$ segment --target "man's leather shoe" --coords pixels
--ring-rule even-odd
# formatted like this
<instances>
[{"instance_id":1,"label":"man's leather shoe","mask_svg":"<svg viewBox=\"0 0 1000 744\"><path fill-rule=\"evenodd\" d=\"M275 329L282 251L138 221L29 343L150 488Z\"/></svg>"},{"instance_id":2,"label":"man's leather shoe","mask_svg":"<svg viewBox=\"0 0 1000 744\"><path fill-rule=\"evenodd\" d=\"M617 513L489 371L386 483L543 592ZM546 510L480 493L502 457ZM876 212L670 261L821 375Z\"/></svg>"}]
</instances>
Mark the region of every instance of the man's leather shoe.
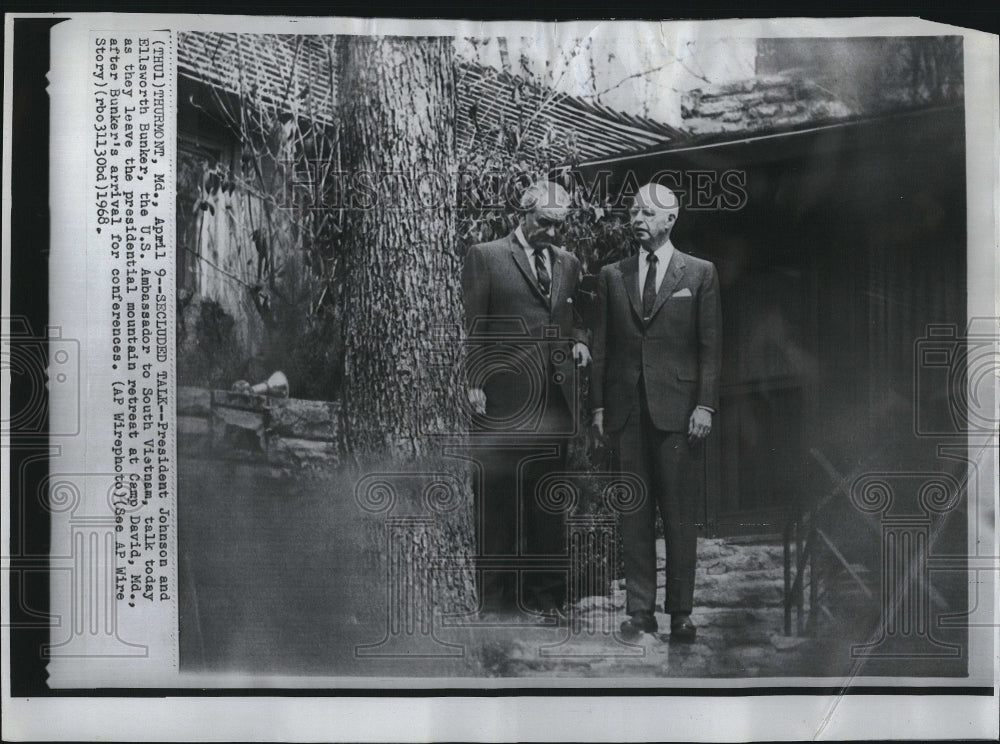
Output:
<instances>
[{"instance_id":1,"label":"man's leather shoe","mask_svg":"<svg viewBox=\"0 0 1000 744\"><path fill-rule=\"evenodd\" d=\"M671 621L671 633L670 640L675 641L689 643L695 641L697 630L695 624L691 621L690 616L685 614L673 617Z\"/></svg>"},{"instance_id":2,"label":"man's leather shoe","mask_svg":"<svg viewBox=\"0 0 1000 744\"><path fill-rule=\"evenodd\" d=\"M655 633L658 629L658 625L655 617L647 613L636 613L624 621L621 625L621 632L624 639L629 640L637 638L644 632L649 633Z\"/></svg>"}]
</instances>

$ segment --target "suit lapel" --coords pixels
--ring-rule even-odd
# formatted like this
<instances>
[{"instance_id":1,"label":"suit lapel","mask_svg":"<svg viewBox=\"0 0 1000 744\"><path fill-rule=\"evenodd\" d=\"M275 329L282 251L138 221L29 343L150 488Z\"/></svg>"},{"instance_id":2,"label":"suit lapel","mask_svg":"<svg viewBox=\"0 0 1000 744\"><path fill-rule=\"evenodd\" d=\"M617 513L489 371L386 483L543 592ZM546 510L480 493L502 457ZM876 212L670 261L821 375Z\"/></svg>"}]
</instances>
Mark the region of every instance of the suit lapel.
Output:
<instances>
[{"instance_id":1,"label":"suit lapel","mask_svg":"<svg viewBox=\"0 0 1000 744\"><path fill-rule=\"evenodd\" d=\"M685 262L683 255L675 247L668 268L660 287L650 317L650 321L655 316L664 303L671 295L676 287L683 277Z\"/></svg>"},{"instance_id":2,"label":"suit lapel","mask_svg":"<svg viewBox=\"0 0 1000 744\"><path fill-rule=\"evenodd\" d=\"M638 254L625 259L622 265L621 271L627 295L629 299L634 313L641 323L643 317L642 312L642 307L638 287Z\"/></svg>"},{"instance_id":3,"label":"suit lapel","mask_svg":"<svg viewBox=\"0 0 1000 744\"><path fill-rule=\"evenodd\" d=\"M544 303L548 304L548 300L546 299L538 285L533 272L529 264L525 251L517 239L516 235L512 233L509 237L509 247L510 253L515 263L523 275L525 280L538 298Z\"/></svg>"}]
</instances>

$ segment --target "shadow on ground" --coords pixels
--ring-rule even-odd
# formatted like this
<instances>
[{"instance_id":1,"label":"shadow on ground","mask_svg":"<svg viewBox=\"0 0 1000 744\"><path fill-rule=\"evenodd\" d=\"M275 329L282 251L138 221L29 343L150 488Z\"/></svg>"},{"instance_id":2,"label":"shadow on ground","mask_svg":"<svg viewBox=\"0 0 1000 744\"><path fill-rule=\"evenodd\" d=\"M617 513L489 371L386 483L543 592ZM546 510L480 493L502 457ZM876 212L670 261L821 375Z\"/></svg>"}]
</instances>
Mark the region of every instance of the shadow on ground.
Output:
<instances>
[{"instance_id":1,"label":"shadow on ground","mask_svg":"<svg viewBox=\"0 0 1000 744\"><path fill-rule=\"evenodd\" d=\"M374 556L371 536L353 498L354 482L345 475L292 479L261 466L186 458L179 471L180 653L181 671L249 675L291 675L343 677L694 678L828 677L845 684L854 675L961 674L965 665L924 659L858 663L851 658L851 645L871 640L875 616L870 603L818 622L812 638L783 635L783 575L781 545L700 540L694 621L700 626L696 644L670 644L667 634L648 635L631 644L616 635L624 611L624 590L616 581L608 597L587 597L574 608L574 621L567 627L543 626L535 619L483 624L477 616L436 617L433 638L401 635L401 646L377 645L387 637L385 566ZM657 615L661 630L669 629L669 615Z\"/></svg>"}]
</instances>

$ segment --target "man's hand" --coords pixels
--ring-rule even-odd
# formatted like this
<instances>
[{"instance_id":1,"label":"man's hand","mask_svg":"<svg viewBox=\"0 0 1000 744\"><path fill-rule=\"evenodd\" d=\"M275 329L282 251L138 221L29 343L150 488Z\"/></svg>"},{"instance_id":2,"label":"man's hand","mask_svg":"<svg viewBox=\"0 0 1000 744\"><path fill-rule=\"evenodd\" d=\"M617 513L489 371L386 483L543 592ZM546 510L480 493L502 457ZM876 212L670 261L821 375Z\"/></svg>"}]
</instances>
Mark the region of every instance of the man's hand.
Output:
<instances>
[{"instance_id":1,"label":"man's hand","mask_svg":"<svg viewBox=\"0 0 1000 744\"><path fill-rule=\"evenodd\" d=\"M688 439L690 443L694 443L703 439L708 435L711 430L712 422L712 415L710 411L700 406L695 408L691 416L689 423L689 434Z\"/></svg>"},{"instance_id":2,"label":"man's hand","mask_svg":"<svg viewBox=\"0 0 1000 744\"><path fill-rule=\"evenodd\" d=\"M594 429L600 437L604 437L603 413L604 413L603 409L598 409L593 412L593 418L592 425Z\"/></svg>"},{"instance_id":3,"label":"man's hand","mask_svg":"<svg viewBox=\"0 0 1000 744\"><path fill-rule=\"evenodd\" d=\"M585 367L590 363L591 357L588 346L577 341L572 348L572 355L575 362L578 366Z\"/></svg>"},{"instance_id":4,"label":"man's hand","mask_svg":"<svg viewBox=\"0 0 1000 744\"><path fill-rule=\"evenodd\" d=\"M485 414L486 410L486 396L484 391L479 388L468 388L468 399L474 412L480 414Z\"/></svg>"}]
</instances>

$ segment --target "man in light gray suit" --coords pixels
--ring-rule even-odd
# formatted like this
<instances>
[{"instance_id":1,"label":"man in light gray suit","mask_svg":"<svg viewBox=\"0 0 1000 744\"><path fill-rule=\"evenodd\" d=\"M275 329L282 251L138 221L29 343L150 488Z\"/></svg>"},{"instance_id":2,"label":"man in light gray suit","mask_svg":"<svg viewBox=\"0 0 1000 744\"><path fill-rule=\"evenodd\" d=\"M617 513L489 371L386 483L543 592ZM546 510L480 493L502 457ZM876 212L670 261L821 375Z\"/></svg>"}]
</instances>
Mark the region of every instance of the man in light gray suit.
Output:
<instances>
[{"instance_id":1,"label":"man in light gray suit","mask_svg":"<svg viewBox=\"0 0 1000 744\"><path fill-rule=\"evenodd\" d=\"M696 553L696 515L700 492L701 443L710 431L717 406L720 369L721 317L718 276L713 264L678 251L669 239L680 208L676 196L664 186L649 183L638 191L630 211L630 222L643 248L638 254L603 268L599 276L596 326L594 331L591 400L595 428L602 437L607 435L618 452L622 470L636 474L646 485L647 498L637 510L622 516L622 537L629 618L622 624L623 635L630 638L659 629L654 614L656 587L655 518L658 507L664 526L666 550L666 613L671 614L671 639L692 642L697 632L691 619Z\"/></svg>"}]
</instances>

